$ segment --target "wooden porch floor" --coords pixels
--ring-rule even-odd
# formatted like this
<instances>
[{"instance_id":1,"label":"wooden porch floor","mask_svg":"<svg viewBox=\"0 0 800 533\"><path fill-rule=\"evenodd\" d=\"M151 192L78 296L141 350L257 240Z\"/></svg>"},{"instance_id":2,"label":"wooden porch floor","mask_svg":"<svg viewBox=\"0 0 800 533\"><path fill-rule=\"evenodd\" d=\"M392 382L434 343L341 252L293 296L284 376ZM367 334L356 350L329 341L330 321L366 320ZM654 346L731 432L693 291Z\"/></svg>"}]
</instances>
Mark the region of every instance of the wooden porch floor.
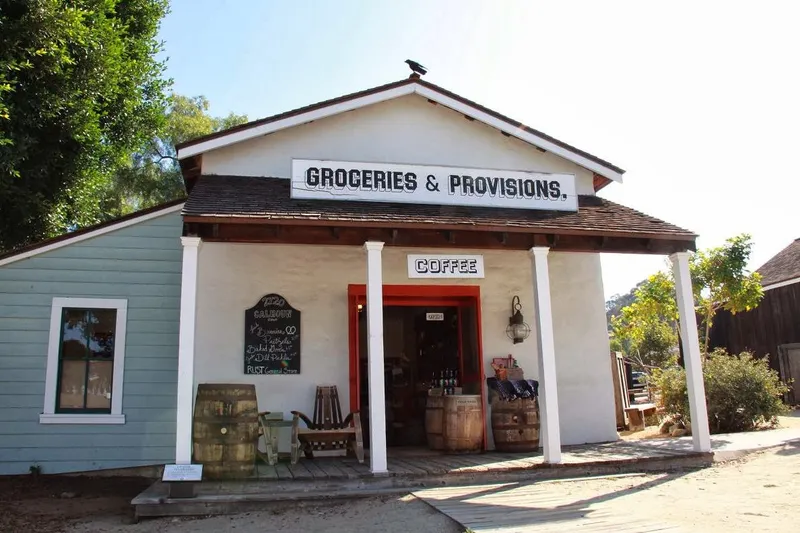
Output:
<instances>
[{"instance_id":1,"label":"wooden porch floor","mask_svg":"<svg viewBox=\"0 0 800 533\"><path fill-rule=\"evenodd\" d=\"M622 441L611 443L564 447L563 463L556 465L544 464L541 454L512 454L492 452L472 455L447 455L422 449L390 449L387 474L372 475L368 460L361 464L351 457L328 457L311 460L302 459L295 465L282 461L273 466L259 464L254 475L248 479L205 481L195 484L195 496L190 498L170 498L167 484L158 481L132 500L137 517L227 514L262 509L270 504L284 505L288 502L364 497L375 495L407 493L433 487L449 487L514 481L523 482L636 472L664 471L676 468L695 468L710 465L713 460L712 454L700 454L689 451L644 446Z\"/></svg>"},{"instance_id":2,"label":"wooden porch floor","mask_svg":"<svg viewBox=\"0 0 800 533\"><path fill-rule=\"evenodd\" d=\"M450 455L421 448L390 448L388 459L388 476L420 476L501 472L545 467L541 453L510 453L490 452L478 454ZM263 481L276 480L349 479L372 476L369 466L369 456L362 465L354 457L321 457L311 460L303 458L295 465L282 461L273 466L259 462L252 479ZM619 441L609 443L564 447L563 465L597 464L629 462L645 459L667 458L686 455L685 451L646 448L629 442Z\"/></svg>"}]
</instances>

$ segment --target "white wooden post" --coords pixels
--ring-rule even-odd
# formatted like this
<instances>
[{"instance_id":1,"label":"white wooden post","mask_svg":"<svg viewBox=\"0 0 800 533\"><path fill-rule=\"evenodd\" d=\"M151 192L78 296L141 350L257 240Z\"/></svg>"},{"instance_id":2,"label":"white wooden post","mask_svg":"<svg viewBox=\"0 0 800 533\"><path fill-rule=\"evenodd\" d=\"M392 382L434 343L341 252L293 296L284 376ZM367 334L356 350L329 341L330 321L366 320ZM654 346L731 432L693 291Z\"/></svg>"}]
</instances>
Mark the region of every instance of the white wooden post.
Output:
<instances>
[{"instance_id":1,"label":"white wooden post","mask_svg":"<svg viewBox=\"0 0 800 533\"><path fill-rule=\"evenodd\" d=\"M672 261L679 315L680 331L684 362L686 372L693 442L694 450L698 452L711 452L711 444L704 385L701 355L698 336L691 278L689 267L689 252L676 252L669 257Z\"/></svg>"},{"instance_id":2,"label":"white wooden post","mask_svg":"<svg viewBox=\"0 0 800 533\"><path fill-rule=\"evenodd\" d=\"M368 241L364 245L367 255L367 275L366 294L368 349L369 420L370 442L370 468L373 473L387 473L387 456L385 404L384 365L383 299L382 292L382 254L383 242Z\"/></svg>"},{"instance_id":3,"label":"white wooden post","mask_svg":"<svg viewBox=\"0 0 800 533\"><path fill-rule=\"evenodd\" d=\"M202 244L200 237L181 237L183 248L179 336L178 378L177 388L176 431L176 464L191 464L192 456L192 430L194 383L194 364L197 284L199 252Z\"/></svg>"},{"instance_id":4,"label":"white wooden post","mask_svg":"<svg viewBox=\"0 0 800 533\"><path fill-rule=\"evenodd\" d=\"M538 365L540 416L541 420L543 453L545 463L561 463L561 445L558 406L558 401L554 339L548 261L549 247L533 247L530 251L531 255L537 328Z\"/></svg>"}]
</instances>

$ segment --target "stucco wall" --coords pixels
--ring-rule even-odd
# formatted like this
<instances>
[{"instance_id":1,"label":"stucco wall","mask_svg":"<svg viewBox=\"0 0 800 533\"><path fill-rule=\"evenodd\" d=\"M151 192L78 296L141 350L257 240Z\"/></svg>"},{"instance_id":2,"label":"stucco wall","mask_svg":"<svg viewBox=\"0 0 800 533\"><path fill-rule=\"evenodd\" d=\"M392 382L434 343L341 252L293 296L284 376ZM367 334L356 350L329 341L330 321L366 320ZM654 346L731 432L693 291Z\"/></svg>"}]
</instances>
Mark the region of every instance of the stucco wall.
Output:
<instances>
[{"instance_id":1,"label":"stucco wall","mask_svg":"<svg viewBox=\"0 0 800 533\"><path fill-rule=\"evenodd\" d=\"M195 382L256 383L260 410L282 411L301 410L310 414L316 384L336 384L345 407L349 396L347 285L366 282L365 253L357 247L204 243L200 253ZM599 257L595 254L552 254L550 262L563 444L616 440L612 384ZM491 375L490 358L513 354L529 377L536 378L537 371L535 339L514 346L505 335L512 295L519 294L527 322L534 326L530 256L526 252L484 251L486 278L481 280L408 280L405 254L426 251L386 247L383 253L384 284L436 283L445 284L481 284L482 327L484 364L487 375ZM302 368L299 376L244 375L242 371L244 312L266 293L277 292L302 312Z\"/></svg>"},{"instance_id":2,"label":"stucco wall","mask_svg":"<svg viewBox=\"0 0 800 533\"><path fill-rule=\"evenodd\" d=\"M262 137L204 153L202 161L203 174L291 177L291 158L298 158L437 165L496 169L571 173L576 175L576 188L579 194L594 194L591 172L554 154L541 152L533 146L476 121L469 121L462 115L440 105L434 105L416 94L399 98L278 132Z\"/></svg>"},{"instance_id":3,"label":"stucco wall","mask_svg":"<svg viewBox=\"0 0 800 533\"><path fill-rule=\"evenodd\" d=\"M0 474L26 474L31 465L38 464L46 474L162 464L174 460L176 389L181 270L181 216L175 212L0 267ZM38 416L43 412L51 306L55 296L62 297L127 299L128 306L122 411L127 423L120 425L89 424L41 425Z\"/></svg>"}]
</instances>

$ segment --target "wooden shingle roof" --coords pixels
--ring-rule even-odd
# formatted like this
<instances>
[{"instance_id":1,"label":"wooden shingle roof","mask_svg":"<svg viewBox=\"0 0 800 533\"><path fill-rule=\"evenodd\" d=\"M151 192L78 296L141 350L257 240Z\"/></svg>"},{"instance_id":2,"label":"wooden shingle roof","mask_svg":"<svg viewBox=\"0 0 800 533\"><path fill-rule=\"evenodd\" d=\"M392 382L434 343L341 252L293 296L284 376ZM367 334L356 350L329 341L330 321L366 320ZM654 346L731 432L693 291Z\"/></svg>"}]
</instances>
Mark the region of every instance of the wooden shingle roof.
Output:
<instances>
[{"instance_id":1,"label":"wooden shingle roof","mask_svg":"<svg viewBox=\"0 0 800 533\"><path fill-rule=\"evenodd\" d=\"M769 260L761 267L757 270L762 276L762 285L767 286L794 279L800 278L800 239L797 239Z\"/></svg>"},{"instance_id":2,"label":"wooden shingle roof","mask_svg":"<svg viewBox=\"0 0 800 533\"><path fill-rule=\"evenodd\" d=\"M598 235L685 240L694 243L696 235L689 231L635 210L596 196L580 195L578 212L546 211L502 208L451 206L323 200L300 200L290 198L291 179L213 175L200 177L184 206L183 215L196 220L203 217L211 219L258 219L273 223L297 221L307 223L315 221L324 224L356 224L374 227L425 227L429 228L504 231L523 231L581 235Z\"/></svg>"}]
</instances>

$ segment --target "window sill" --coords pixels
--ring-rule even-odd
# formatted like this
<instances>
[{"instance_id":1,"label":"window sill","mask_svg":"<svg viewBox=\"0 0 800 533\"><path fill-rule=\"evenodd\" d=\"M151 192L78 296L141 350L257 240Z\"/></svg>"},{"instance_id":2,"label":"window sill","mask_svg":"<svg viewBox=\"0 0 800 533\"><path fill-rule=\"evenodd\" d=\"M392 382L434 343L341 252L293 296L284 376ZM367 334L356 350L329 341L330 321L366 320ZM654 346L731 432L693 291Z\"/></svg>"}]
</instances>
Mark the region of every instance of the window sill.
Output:
<instances>
[{"instance_id":1,"label":"window sill","mask_svg":"<svg viewBox=\"0 0 800 533\"><path fill-rule=\"evenodd\" d=\"M39 414L39 424L117 424L115 425L125 424L125 414Z\"/></svg>"}]
</instances>

